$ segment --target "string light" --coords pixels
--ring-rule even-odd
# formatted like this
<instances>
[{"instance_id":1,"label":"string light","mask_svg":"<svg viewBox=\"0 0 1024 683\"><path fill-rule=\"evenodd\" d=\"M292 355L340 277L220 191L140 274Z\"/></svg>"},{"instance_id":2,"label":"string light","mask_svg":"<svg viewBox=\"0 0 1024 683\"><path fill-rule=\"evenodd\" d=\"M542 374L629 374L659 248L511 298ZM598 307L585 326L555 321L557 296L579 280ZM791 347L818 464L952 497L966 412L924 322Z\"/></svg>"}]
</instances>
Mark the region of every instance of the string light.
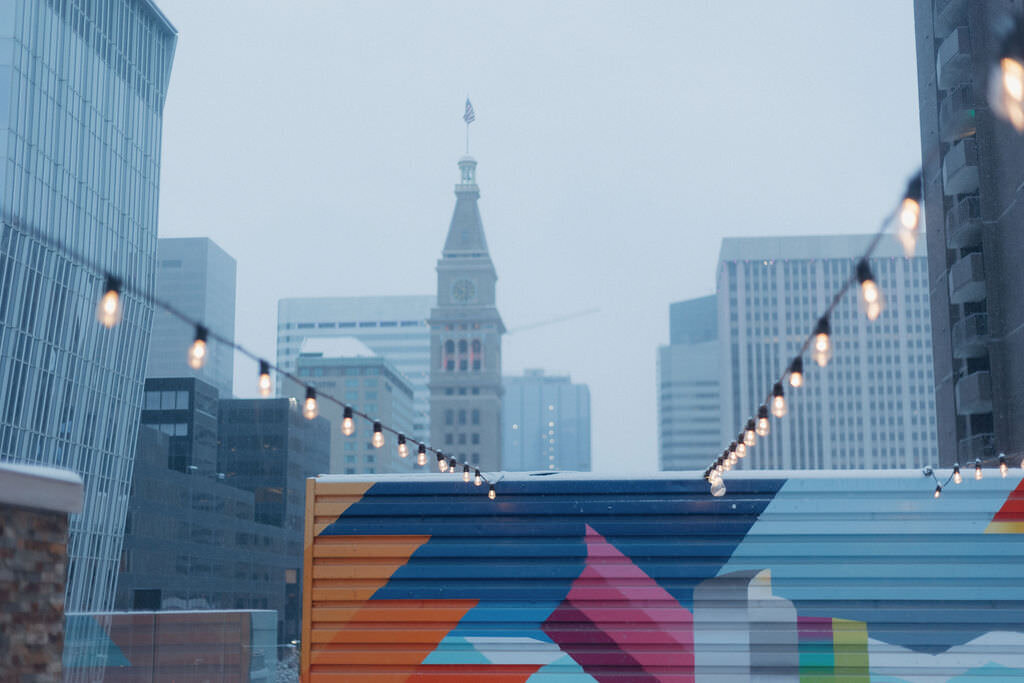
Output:
<instances>
[{"instance_id":1,"label":"string light","mask_svg":"<svg viewBox=\"0 0 1024 683\"><path fill-rule=\"evenodd\" d=\"M463 481L468 484L471 480L471 472L468 464L463 465Z\"/></svg>"},{"instance_id":2,"label":"string light","mask_svg":"<svg viewBox=\"0 0 1024 683\"><path fill-rule=\"evenodd\" d=\"M777 418L783 418L787 413L787 406L781 382L776 382L772 391L772 414Z\"/></svg>"},{"instance_id":3,"label":"string light","mask_svg":"<svg viewBox=\"0 0 1024 683\"><path fill-rule=\"evenodd\" d=\"M881 292L876 282L866 259L861 259L857 266L857 276L861 289L860 301L862 309L869 320L874 321L878 318L884 305Z\"/></svg>"},{"instance_id":4,"label":"string light","mask_svg":"<svg viewBox=\"0 0 1024 683\"><path fill-rule=\"evenodd\" d=\"M728 456L730 465L734 466L737 463L739 456L737 451L738 445L736 441L732 441L728 449Z\"/></svg>"},{"instance_id":5,"label":"string light","mask_svg":"<svg viewBox=\"0 0 1024 683\"><path fill-rule=\"evenodd\" d=\"M475 486L482 486L483 478L478 468L474 472L474 478L473 482Z\"/></svg>"},{"instance_id":6,"label":"string light","mask_svg":"<svg viewBox=\"0 0 1024 683\"><path fill-rule=\"evenodd\" d=\"M400 458L405 459L408 455L408 447L406 442L406 438L404 434L399 434L397 438L397 450Z\"/></svg>"},{"instance_id":7,"label":"string light","mask_svg":"<svg viewBox=\"0 0 1024 683\"><path fill-rule=\"evenodd\" d=\"M495 500L496 496L496 492L495 487L492 483L489 487L488 494L488 498L491 500Z\"/></svg>"},{"instance_id":8,"label":"string light","mask_svg":"<svg viewBox=\"0 0 1024 683\"><path fill-rule=\"evenodd\" d=\"M726 492L726 488L722 479L718 478L712 483L710 491L712 496L716 497L720 497L724 496Z\"/></svg>"},{"instance_id":9,"label":"string light","mask_svg":"<svg viewBox=\"0 0 1024 683\"><path fill-rule=\"evenodd\" d=\"M448 471L455 473L458 465L457 460L453 457L448 458Z\"/></svg>"},{"instance_id":10,"label":"string light","mask_svg":"<svg viewBox=\"0 0 1024 683\"><path fill-rule=\"evenodd\" d=\"M936 499L940 498L942 490L942 486L941 484L937 484L933 495Z\"/></svg>"},{"instance_id":11,"label":"string light","mask_svg":"<svg viewBox=\"0 0 1024 683\"><path fill-rule=\"evenodd\" d=\"M342 434L346 436L351 436L355 430L355 426L353 416L353 411L351 407L345 405L341 427Z\"/></svg>"},{"instance_id":12,"label":"string light","mask_svg":"<svg viewBox=\"0 0 1024 683\"><path fill-rule=\"evenodd\" d=\"M259 364L258 389L261 396L266 397L270 395L272 388L269 363L260 359Z\"/></svg>"},{"instance_id":13,"label":"string light","mask_svg":"<svg viewBox=\"0 0 1024 683\"><path fill-rule=\"evenodd\" d=\"M737 438L737 440L734 452L741 459L746 456L747 448L743 440L744 434L740 433Z\"/></svg>"},{"instance_id":14,"label":"string light","mask_svg":"<svg viewBox=\"0 0 1024 683\"><path fill-rule=\"evenodd\" d=\"M757 438L754 419L752 418L747 421L745 428L743 440L745 445L749 448L756 446Z\"/></svg>"},{"instance_id":15,"label":"string light","mask_svg":"<svg viewBox=\"0 0 1024 683\"><path fill-rule=\"evenodd\" d=\"M958 485L962 483L962 478L960 470L960 466L957 462L953 467L953 479L954 483Z\"/></svg>"},{"instance_id":16,"label":"string light","mask_svg":"<svg viewBox=\"0 0 1024 683\"><path fill-rule=\"evenodd\" d=\"M306 419L311 420L317 417L319 413L315 390L311 387L307 387L305 400L303 406L303 414Z\"/></svg>"},{"instance_id":17,"label":"string light","mask_svg":"<svg viewBox=\"0 0 1024 683\"><path fill-rule=\"evenodd\" d=\"M983 477L982 468L982 464L980 459L976 459L975 464L975 479L980 481Z\"/></svg>"},{"instance_id":18,"label":"string light","mask_svg":"<svg viewBox=\"0 0 1024 683\"><path fill-rule=\"evenodd\" d=\"M817 323L814 334L814 339L812 347L812 359L821 367L825 367L832 357L833 350L832 348L830 323L827 315L820 317Z\"/></svg>"},{"instance_id":19,"label":"string light","mask_svg":"<svg viewBox=\"0 0 1024 683\"><path fill-rule=\"evenodd\" d=\"M757 436L764 438L770 433L770 421L768 415L768 406L763 404L758 408L758 413L756 431Z\"/></svg>"},{"instance_id":20,"label":"string light","mask_svg":"<svg viewBox=\"0 0 1024 683\"><path fill-rule=\"evenodd\" d=\"M448 470L448 462L446 458L442 452L438 451L437 454L437 464L439 471L443 473Z\"/></svg>"},{"instance_id":21,"label":"string light","mask_svg":"<svg viewBox=\"0 0 1024 683\"><path fill-rule=\"evenodd\" d=\"M382 424L378 421L374 421L373 426L373 432L371 440L372 447L380 449L383 446L385 441L383 433Z\"/></svg>"},{"instance_id":22,"label":"string light","mask_svg":"<svg viewBox=\"0 0 1024 683\"><path fill-rule=\"evenodd\" d=\"M803 386L804 381L802 356L797 356L792 361L789 367L789 382L792 388L797 388Z\"/></svg>"},{"instance_id":23,"label":"string light","mask_svg":"<svg viewBox=\"0 0 1024 683\"><path fill-rule=\"evenodd\" d=\"M194 340L188 352L188 364L194 370L198 370L202 368L205 363L207 355L207 343L208 331L203 325L196 325Z\"/></svg>"},{"instance_id":24,"label":"string light","mask_svg":"<svg viewBox=\"0 0 1024 683\"><path fill-rule=\"evenodd\" d=\"M418 448L417 461L417 465L421 467L427 465L427 453L426 446L421 443Z\"/></svg>"},{"instance_id":25,"label":"string light","mask_svg":"<svg viewBox=\"0 0 1024 683\"><path fill-rule=\"evenodd\" d=\"M917 173L909 182L898 212L899 224L897 234L903 246L905 256L910 259L914 254L919 231L922 193L922 183L921 174Z\"/></svg>"},{"instance_id":26,"label":"string light","mask_svg":"<svg viewBox=\"0 0 1024 683\"><path fill-rule=\"evenodd\" d=\"M1013 30L1007 35L1000 49L998 60L993 66L989 75L989 88L988 97L990 105L996 114L1011 124L1018 133L1024 132L1024 23L1019 17Z\"/></svg>"},{"instance_id":27,"label":"string light","mask_svg":"<svg viewBox=\"0 0 1024 683\"><path fill-rule=\"evenodd\" d=\"M1008 473L1008 466L1006 460L1005 454L1000 453L998 460L999 462L999 467L1000 473L1002 478L1006 478Z\"/></svg>"},{"instance_id":28,"label":"string light","mask_svg":"<svg viewBox=\"0 0 1024 683\"><path fill-rule=\"evenodd\" d=\"M108 274L105 279L104 292L97 306L96 315L98 321L108 329L117 325L122 320L123 309L121 303L121 293L123 284L120 279Z\"/></svg>"}]
</instances>

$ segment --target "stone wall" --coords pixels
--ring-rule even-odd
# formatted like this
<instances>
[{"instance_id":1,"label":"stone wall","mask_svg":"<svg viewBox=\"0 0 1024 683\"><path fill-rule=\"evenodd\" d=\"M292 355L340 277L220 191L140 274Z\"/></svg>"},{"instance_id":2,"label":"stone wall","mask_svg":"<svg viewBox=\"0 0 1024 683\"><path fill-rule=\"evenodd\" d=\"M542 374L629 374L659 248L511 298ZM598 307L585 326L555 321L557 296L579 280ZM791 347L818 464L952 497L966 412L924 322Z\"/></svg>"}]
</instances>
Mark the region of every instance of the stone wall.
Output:
<instances>
[{"instance_id":1,"label":"stone wall","mask_svg":"<svg viewBox=\"0 0 1024 683\"><path fill-rule=\"evenodd\" d=\"M68 513L81 511L81 480L75 475L65 471L0 463L0 635L0 680L33 683L60 681L64 631L64 605L67 565Z\"/></svg>"}]
</instances>

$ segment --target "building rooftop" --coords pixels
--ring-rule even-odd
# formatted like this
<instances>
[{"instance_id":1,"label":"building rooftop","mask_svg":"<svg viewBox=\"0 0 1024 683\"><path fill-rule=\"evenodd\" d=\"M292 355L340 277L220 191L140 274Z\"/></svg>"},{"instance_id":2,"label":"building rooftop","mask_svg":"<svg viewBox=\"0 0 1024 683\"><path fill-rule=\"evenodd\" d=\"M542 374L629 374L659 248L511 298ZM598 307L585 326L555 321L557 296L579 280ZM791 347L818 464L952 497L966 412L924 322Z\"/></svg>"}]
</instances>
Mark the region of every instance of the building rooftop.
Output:
<instances>
[{"instance_id":1,"label":"building rooftop","mask_svg":"<svg viewBox=\"0 0 1024 683\"><path fill-rule=\"evenodd\" d=\"M856 258L865 252L874 234L778 236L729 237L722 240L718 263L730 261L777 260L804 260L828 258ZM871 258L903 257L904 253L900 242L894 234L884 234ZM926 257L926 246L923 231L916 244L915 257Z\"/></svg>"},{"instance_id":2,"label":"building rooftop","mask_svg":"<svg viewBox=\"0 0 1024 683\"><path fill-rule=\"evenodd\" d=\"M300 352L301 355L314 355L326 358L373 358L379 356L375 352L358 339L346 336L347 337L320 337L310 338L303 341Z\"/></svg>"}]
</instances>

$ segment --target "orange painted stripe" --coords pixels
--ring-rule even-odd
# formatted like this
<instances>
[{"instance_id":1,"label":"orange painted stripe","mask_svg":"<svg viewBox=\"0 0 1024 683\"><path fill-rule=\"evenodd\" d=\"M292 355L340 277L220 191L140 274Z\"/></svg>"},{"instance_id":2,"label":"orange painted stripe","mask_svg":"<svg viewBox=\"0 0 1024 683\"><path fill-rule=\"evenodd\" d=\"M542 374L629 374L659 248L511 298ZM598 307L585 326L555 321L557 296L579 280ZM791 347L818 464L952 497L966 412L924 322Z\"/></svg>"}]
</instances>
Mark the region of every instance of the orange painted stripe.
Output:
<instances>
[{"instance_id":1,"label":"orange painted stripe","mask_svg":"<svg viewBox=\"0 0 1024 683\"><path fill-rule=\"evenodd\" d=\"M310 478L306 480L305 515L304 524L304 554L302 578L303 586L301 614L302 622L301 628L300 659L300 676L303 681L309 680L310 668L310 661L312 610L312 564L313 558L312 551L314 538L313 529L313 511L316 492L315 479Z\"/></svg>"},{"instance_id":2,"label":"orange painted stripe","mask_svg":"<svg viewBox=\"0 0 1024 683\"><path fill-rule=\"evenodd\" d=\"M1024 533L1024 521L993 521L985 528L985 533L996 533L1017 534Z\"/></svg>"}]
</instances>

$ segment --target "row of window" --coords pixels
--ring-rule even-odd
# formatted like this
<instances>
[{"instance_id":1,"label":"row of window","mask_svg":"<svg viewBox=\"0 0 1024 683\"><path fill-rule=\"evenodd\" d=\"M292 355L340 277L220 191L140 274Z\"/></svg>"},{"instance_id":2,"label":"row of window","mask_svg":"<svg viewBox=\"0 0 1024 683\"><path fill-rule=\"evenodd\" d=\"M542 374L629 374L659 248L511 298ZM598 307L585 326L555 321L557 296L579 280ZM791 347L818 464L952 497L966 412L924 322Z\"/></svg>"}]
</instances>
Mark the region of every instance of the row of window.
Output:
<instances>
[{"instance_id":1,"label":"row of window","mask_svg":"<svg viewBox=\"0 0 1024 683\"><path fill-rule=\"evenodd\" d=\"M466 410L458 410L457 412L453 410L445 410L445 425L451 425L456 424L463 425L467 424L467 412ZM480 411L476 408L468 412L468 414L471 424L476 425L480 425Z\"/></svg>"},{"instance_id":2,"label":"row of window","mask_svg":"<svg viewBox=\"0 0 1024 683\"><path fill-rule=\"evenodd\" d=\"M315 329L362 328L416 327L421 326L426 327L426 321L420 320L405 320L403 321L371 321L349 322L321 322L315 323L311 322L297 323L286 323L281 327L284 329Z\"/></svg>"}]
</instances>

